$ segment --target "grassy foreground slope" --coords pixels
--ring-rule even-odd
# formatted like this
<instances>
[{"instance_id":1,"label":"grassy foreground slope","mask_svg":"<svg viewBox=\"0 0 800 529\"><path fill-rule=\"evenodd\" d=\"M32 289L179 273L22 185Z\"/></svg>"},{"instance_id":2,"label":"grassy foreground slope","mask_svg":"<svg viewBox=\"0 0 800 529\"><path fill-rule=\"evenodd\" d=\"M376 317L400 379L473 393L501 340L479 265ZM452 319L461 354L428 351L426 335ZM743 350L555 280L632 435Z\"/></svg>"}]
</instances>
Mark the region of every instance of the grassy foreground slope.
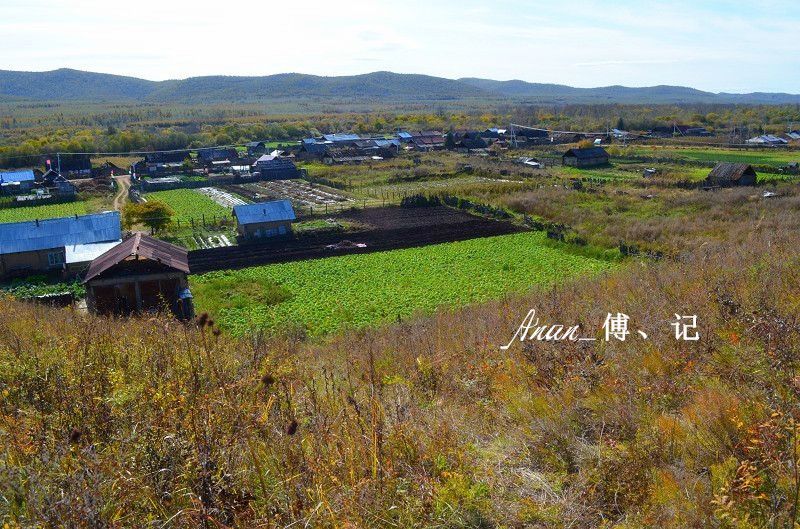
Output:
<instances>
[{"instance_id":1,"label":"grassy foreground slope","mask_svg":"<svg viewBox=\"0 0 800 529\"><path fill-rule=\"evenodd\" d=\"M514 292L525 292L536 286L547 286L585 274L591 274L610 268L608 261L571 253L568 245L549 245L544 232L495 237L363 255L353 255L211 273L192 277L192 283L199 310L208 310L217 318L222 326L240 335L248 331L261 329L271 332L295 325L312 335L337 331L343 326L363 327L409 317L417 311L429 313L441 305L455 306L495 299Z\"/></svg>"},{"instance_id":2,"label":"grassy foreground slope","mask_svg":"<svg viewBox=\"0 0 800 529\"><path fill-rule=\"evenodd\" d=\"M0 363L0 519L10 525L152 527L174 526L443 527L711 527L792 526L797 488L798 352L800 345L800 249L793 238L760 227L738 247L706 248L696 257L620 269L609 276L559 286L552 290L407 322L377 331L345 334L323 344L217 336L214 327L188 328L170 320L114 321L1 299ZM607 312L623 311L650 336L606 343L517 344L501 352L530 307L548 323L579 324L598 331ZM676 341L669 323L675 313L698 315L700 341Z\"/></svg>"}]
</instances>

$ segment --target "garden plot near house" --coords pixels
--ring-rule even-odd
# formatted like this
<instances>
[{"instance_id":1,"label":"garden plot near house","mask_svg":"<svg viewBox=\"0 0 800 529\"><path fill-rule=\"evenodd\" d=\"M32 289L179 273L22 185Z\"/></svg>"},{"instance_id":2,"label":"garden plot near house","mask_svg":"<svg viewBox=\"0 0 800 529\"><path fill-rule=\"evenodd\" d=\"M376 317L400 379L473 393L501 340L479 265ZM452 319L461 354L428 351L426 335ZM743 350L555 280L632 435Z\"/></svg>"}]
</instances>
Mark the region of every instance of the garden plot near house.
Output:
<instances>
[{"instance_id":1,"label":"garden plot near house","mask_svg":"<svg viewBox=\"0 0 800 529\"><path fill-rule=\"evenodd\" d=\"M210 311L224 327L241 336L255 328L270 332L279 332L287 327L300 327L312 335L335 332L344 327L363 327L383 324L411 316L417 312L430 312L441 306L456 307L498 298L513 292L525 292L537 286L549 286L578 276L595 274L613 267L613 263L573 253L568 245L550 243L543 232L510 235L378 253L293 262L192 276L191 281L199 311Z\"/></svg>"},{"instance_id":2,"label":"garden plot near house","mask_svg":"<svg viewBox=\"0 0 800 529\"><path fill-rule=\"evenodd\" d=\"M340 204L354 201L355 200L331 189L314 186L303 180L277 180L273 181L264 181L246 186L268 200L281 199L290 199L295 205L312 206Z\"/></svg>"},{"instance_id":3,"label":"garden plot near house","mask_svg":"<svg viewBox=\"0 0 800 529\"><path fill-rule=\"evenodd\" d=\"M248 204L247 202L241 198L233 195L225 191L212 187L197 188L195 191L209 197L215 202L220 205L227 208L232 208L235 206Z\"/></svg>"}]
</instances>

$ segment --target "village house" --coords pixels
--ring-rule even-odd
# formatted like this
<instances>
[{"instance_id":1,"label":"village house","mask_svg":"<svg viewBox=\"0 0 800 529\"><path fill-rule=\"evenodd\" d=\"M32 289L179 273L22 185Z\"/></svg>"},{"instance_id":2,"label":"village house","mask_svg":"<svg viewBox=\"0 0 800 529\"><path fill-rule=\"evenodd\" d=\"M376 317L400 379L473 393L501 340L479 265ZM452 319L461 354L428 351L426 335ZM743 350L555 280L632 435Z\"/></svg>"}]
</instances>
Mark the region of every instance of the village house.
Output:
<instances>
[{"instance_id":1,"label":"village house","mask_svg":"<svg viewBox=\"0 0 800 529\"><path fill-rule=\"evenodd\" d=\"M157 152L145 154L144 161L145 171L149 174L156 174L176 171L181 169L186 159L190 158L189 151L175 151L171 152Z\"/></svg>"},{"instance_id":2,"label":"village house","mask_svg":"<svg viewBox=\"0 0 800 529\"><path fill-rule=\"evenodd\" d=\"M246 143L247 153L249 157L258 156L267 153L267 148L266 143L262 141L255 141Z\"/></svg>"},{"instance_id":3,"label":"village house","mask_svg":"<svg viewBox=\"0 0 800 529\"><path fill-rule=\"evenodd\" d=\"M302 160L319 159L327 152L331 144L327 144L318 142L312 138L307 139L302 139L300 147L297 156L297 158Z\"/></svg>"},{"instance_id":4,"label":"village house","mask_svg":"<svg viewBox=\"0 0 800 529\"><path fill-rule=\"evenodd\" d=\"M789 141L783 138L778 137L773 135L765 134L746 140L746 144L757 145L763 145L776 146L785 145L789 143Z\"/></svg>"},{"instance_id":5,"label":"village house","mask_svg":"<svg viewBox=\"0 0 800 529\"><path fill-rule=\"evenodd\" d=\"M361 136L359 134L347 133L338 133L334 134L326 134L322 136L322 141L337 146L346 146L351 144L355 141L361 140Z\"/></svg>"},{"instance_id":6,"label":"village house","mask_svg":"<svg viewBox=\"0 0 800 529\"><path fill-rule=\"evenodd\" d=\"M30 192L34 187L36 178L33 170L21 170L23 171L4 172L0 172L0 192L3 194L17 194Z\"/></svg>"},{"instance_id":7,"label":"village house","mask_svg":"<svg viewBox=\"0 0 800 529\"><path fill-rule=\"evenodd\" d=\"M590 148L577 148L568 150L562 157L563 165L572 167L583 168L593 167L605 165L609 164L609 155L602 147L592 147Z\"/></svg>"},{"instance_id":8,"label":"village house","mask_svg":"<svg viewBox=\"0 0 800 529\"><path fill-rule=\"evenodd\" d=\"M360 149L329 149L322 157L322 162L326 165L357 164L375 159L382 159L382 157L375 155L374 156Z\"/></svg>"},{"instance_id":9,"label":"village house","mask_svg":"<svg viewBox=\"0 0 800 529\"><path fill-rule=\"evenodd\" d=\"M45 168L49 171L52 170L57 172L67 178L79 179L84 178L90 178L92 175L92 165L90 159L82 157L70 158L63 157L52 164L52 160L47 160L51 163Z\"/></svg>"},{"instance_id":10,"label":"village house","mask_svg":"<svg viewBox=\"0 0 800 529\"><path fill-rule=\"evenodd\" d=\"M757 174L751 165L738 163L718 163L712 170L706 178L704 187L720 187L743 186L754 186L757 181Z\"/></svg>"},{"instance_id":11,"label":"village house","mask_svg":"<svg viewBox=\"0 0 800 529\"><path fill-rule=\"evenodd\" d=\"M459 141L463 139L476 140L481 139L481 132L475 130L461 129L457 129L452 131L452 133L454 140Z\"/></svg>"},{"instance_id":12,"label":"village house","mask_svg":"<svg viewBox=\"0 0 800 529\"><path fill-rule=\"evenodd\" d=\"M426 151L443 150L445 147L446 138L439 133L431 132L422 132L412 137L412 143L416 151Z\"/></svg>"},{"instance_id":13,"label":"village house","mask_svg":"<svg viewBox=\"0 0 800 529\"><path fill-rule=\"evenodd\" d=\"M241 238L247 240L271 238L290 234L292 230L291 224L296 218L291 202L287 200L274 201L235 206L232 211L236 220L237 230Z\"/></svg>"},{"instance_id":14,"label":"village house","mask_svg":"<svg viewBox=\"0 0 800 529\"><path fill-rule=\"evenodd\" d=\"M268 180L287 179L299 178L299 172L296 166L290 159L276 155L267 155L265 154L256 161L253 167L253 172L260 173L262 179Z\"/></svg>"},{"instance_id":15,"label":"village house","mask_svg":"<svg viewBox=\"0 0 800 529\"><path fill-rule=\"evenodd\" d=\"M232 163L236 162L239 158L238 151L232 148L205 148L197 151L197 159L198 163L204 166L212 168L225 168L230 167Z\"/></svg>"},{"instance_id":16,"label":"village house","mask_svg":"<svg viewBox=\"0 0 800 529\"><path fill-rule=\"evenodd\" d=\"M481 138L496 139L501 139L505 137L508 129L492 128L488 128L481 133Z\"/></svg>"},{"instance_id":17,"label":"village house","mask_svg":"<svg viewBox=\"0 0 800 529\"><path fill-rule=\"evenodd\" d=\"M467 138L463 138L455 144L456 151L462 153L466 153L485 152L488 148L488 144L481 138L473 139Z\"/></svg>"},{"instance_id":18,"label":"village house","mask_svg":"<svg viewBox=\"0 0 800 529\"><path fill-rule=\"evenodd\" d=\"M121 240L120 212L107 212L98 214L12 223L0 224L0 277L20 277L34 273L49 272L60 272L70 275L79 271L87 265L93 258Z\"/></svg>"},{"instance_id":19,"label":"village house","mask_svg":"<svg viewBox=\"0 0 800 529\"><path fill-rule=\"evenodd\" d=\"M187 250L138 232L92 260L83 281L87 290L87 307L94 313L124 315L149 311L161 311L168 310L185 321L193 317L192 300L187 277L189 270Z\"/></svg>"}]
</instances>

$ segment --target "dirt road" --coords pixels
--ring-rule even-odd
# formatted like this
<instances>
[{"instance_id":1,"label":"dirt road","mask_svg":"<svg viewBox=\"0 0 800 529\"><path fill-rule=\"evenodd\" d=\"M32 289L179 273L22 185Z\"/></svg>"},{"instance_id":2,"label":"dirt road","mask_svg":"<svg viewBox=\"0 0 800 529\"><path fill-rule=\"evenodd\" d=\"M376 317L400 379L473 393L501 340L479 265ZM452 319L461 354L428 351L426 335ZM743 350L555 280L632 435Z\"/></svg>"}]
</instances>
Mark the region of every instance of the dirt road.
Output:
<instances>
[{"instance_id":1,"label":"dirt road","mask_svg":"<svg viewBox=\"0 0 800 529\"><path fill-rule=\"evenodd\" d=\"M115 210L120 211L127 200L128 196L128 191L130 187L130 175L122 175L114 178L119 188L118 194L114 197L113 206Z\"/></svg>"}]
</instances>

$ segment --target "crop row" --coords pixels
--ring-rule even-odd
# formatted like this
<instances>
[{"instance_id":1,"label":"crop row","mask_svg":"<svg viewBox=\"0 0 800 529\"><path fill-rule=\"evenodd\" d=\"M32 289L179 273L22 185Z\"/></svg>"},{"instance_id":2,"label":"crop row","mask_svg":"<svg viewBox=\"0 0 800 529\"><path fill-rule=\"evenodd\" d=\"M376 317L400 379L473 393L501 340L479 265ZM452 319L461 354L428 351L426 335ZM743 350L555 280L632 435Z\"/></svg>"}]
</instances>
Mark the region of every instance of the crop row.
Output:
<instances>
[{"instance_id":1,"label":"crop row","mask_svg":"<svg viewBox=\"0 0 800 529\"><path fill-rule=\"evenodd\" d=\"M232 285L243 284L258 286L257 292L277 288L287 293L279 303L266 305L253 301L252 305L238 300L234 308L221 308L216 316L218 321L235 334L242 334L253 328L274 332L290 327L302 327L311 335L332 333L346 326L361 327L389 322L408 317L418 311L431 312L441 305L454 307L499 298L511 292L521 292L583 274L601 271L611 266L608 262L574 254L561 247L548 244L543 233L517 234L378 253L346 256L257 267L234 271L213 272L191 278L199 311L209 307L225 307L225 299Z\"/></svg>"}]
</instances>

